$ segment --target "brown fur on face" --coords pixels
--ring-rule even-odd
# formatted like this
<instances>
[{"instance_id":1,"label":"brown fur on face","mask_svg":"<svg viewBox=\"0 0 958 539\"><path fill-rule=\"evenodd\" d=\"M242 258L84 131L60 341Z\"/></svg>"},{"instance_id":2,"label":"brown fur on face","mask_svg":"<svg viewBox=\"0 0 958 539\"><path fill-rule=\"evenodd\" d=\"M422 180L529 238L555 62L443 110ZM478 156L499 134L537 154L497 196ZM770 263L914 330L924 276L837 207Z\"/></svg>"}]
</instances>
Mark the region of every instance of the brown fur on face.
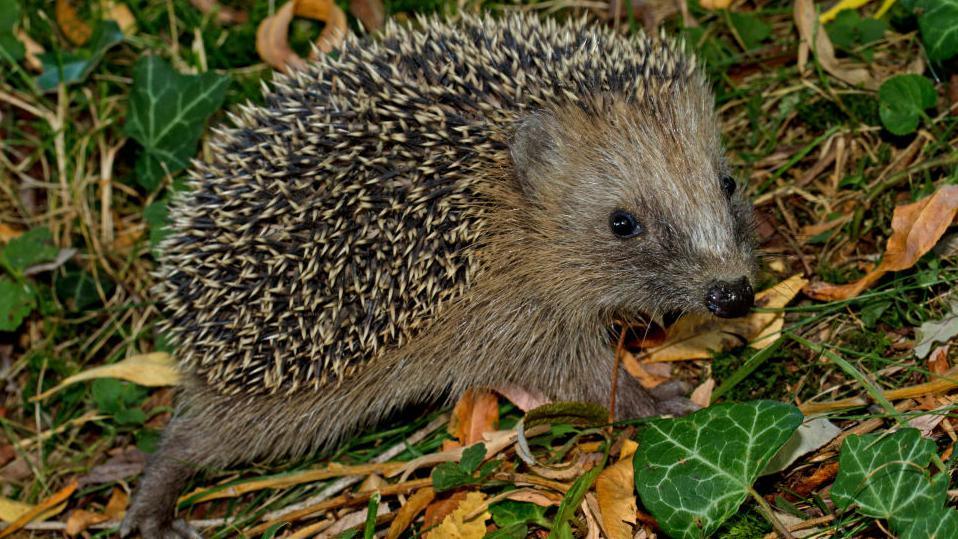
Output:
<instances>
[{"instance_id":1,"label":"brown fur on face","mask_svg":"<svg viewBox=\"0 0 958 539\"><path fill-rule=\"evenodd\" d=\"M392 26L378 43L349 41L339 59L325 58L306 71L279 78L264 107L247 108L215 139L212 163L197 164L190 191L172 205L173 231L164 244L159 290L187 380L178 399L178 409L146 471L121 531L151 537L186 537L193 532L173 520L174 501L184 481L196 471L255 459L272 460L320 451L412 404L456 397L468 388L513 385L536 390L554 399L607 403L611 392L613 356L607 329L613 319L638 312L701 311L708 283L749 275L752 265L749 207L740 190L729 200L718 181L725 173L710 95L702 75L671 41L643 38L629 39L581 21L563 24L515 15L500 20L465 18L455 26L429 21L420 33ZM618 378L616 415L624 418L689 410L673 385L652 395L624 373ZM640 234L625 240L609 230L612 211L631 212L643 227Z\"/></svg>"}]
</instances>

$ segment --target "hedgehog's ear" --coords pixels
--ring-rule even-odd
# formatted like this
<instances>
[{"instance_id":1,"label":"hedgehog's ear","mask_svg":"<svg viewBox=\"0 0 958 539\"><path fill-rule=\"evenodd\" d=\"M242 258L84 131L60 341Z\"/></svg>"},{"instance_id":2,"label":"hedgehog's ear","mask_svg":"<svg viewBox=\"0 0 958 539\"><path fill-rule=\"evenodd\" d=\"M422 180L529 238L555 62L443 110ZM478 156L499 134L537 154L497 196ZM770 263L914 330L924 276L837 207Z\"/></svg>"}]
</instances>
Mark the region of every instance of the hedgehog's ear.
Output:
<instances>
[{"instance_id":1,"label":"hedgehog's ear","mask_svg":"<svg viewBox=\"0 0 958 539\"><path fill-rule=\"evenodd\" d=\"M549 112L537 112L528 115L520 121L513 136L510 150L519 183L527 196L534 199L540 197L542 193L542 182L547 181L551 175L548 171L560 157L558 136L559 130L558 120Z\"/></svg>"}]
</instances>

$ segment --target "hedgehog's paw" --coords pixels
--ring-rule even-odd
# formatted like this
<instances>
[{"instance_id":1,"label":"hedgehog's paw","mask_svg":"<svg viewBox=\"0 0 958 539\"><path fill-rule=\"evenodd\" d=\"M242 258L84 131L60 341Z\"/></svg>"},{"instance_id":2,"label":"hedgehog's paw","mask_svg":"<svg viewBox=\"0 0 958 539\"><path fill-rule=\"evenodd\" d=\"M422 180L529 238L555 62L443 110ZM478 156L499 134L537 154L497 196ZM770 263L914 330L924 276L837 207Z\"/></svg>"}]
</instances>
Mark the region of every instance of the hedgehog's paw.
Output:
<instances>
[{"instance_id":1,"label":"hedgehog's paw","mask_svg":"<svg viewBox=\"0 0 958 539\"><path fill-rule=\"evenodd\" d=\"M132 537L137 531L143 539L203 539L201 535L182 519L171 521L163 515L156 514L135 505L128 511L120 527L119 533L121 537Z\"/></svg>"}]
</instances>

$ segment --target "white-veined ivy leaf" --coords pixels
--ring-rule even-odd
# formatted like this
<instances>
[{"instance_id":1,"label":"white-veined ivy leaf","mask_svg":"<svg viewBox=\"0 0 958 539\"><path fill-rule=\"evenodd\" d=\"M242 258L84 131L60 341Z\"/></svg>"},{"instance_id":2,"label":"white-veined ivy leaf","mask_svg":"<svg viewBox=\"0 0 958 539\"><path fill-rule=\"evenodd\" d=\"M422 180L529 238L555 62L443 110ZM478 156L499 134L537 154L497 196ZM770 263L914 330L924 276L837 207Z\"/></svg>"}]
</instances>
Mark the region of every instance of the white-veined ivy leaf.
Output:
<instances>
[{"instance_id":1,"label":"white-veined ivy leaf","mask_svg":"<svg viewBox=\"0 0 958 539\"><path fill-rule=\"evenodd\" d=\"M683 418L654 420L639 435L639 448L634 457L635 485L643 504L653 515L664 531L674 537L695 538L708 536L741 506L757 476L803 421L802 413L795 406L769 401L756 401L747 403L714 405Z\"/></svg>"},{"instance_id":2,"label":"white-veined ivy leaf","mask_svg":"<svg viewBox=\"0 0 958 539\"><path fill-rule=\"evenodd\" d=\"M36 227L13 239L0 251L0 265L17 275L22 275L27 268L36 264L53 260L57 257L59 250L56 246L52 245L52 235L46 227Z\"/></svg>"},{"instance_id":3,"label":"white-veined ivy leaf","mask_svg":"<svg viewBox=\"0 0 958 539\"><path fill-rule=\"evenodd\" d=\"M930 510L917 520L907 526L900 532L900 539L953 539L958 537L958 511L948 507L937 510Z\"/></svg>"},{"instance_id":4,"label":"white-veined ivy leaf","mask_svg":"<svg viewBox=\"0 0 958 539\"><path fill-rule=\"evenodd\" d=\"M933 441L922 437L917 429L905 428L888 435L849 436L844 442L839 457L839 471L829 495L838 509L845 510L853 506L858 513L866 516L888 520L892 530L899 534L909 529L930 512L938 511L944 508L947 496L948 474L931 475L928 468L936 447Z\"/></svg>"},{"instance_id":5,"label":"white-veined ivy leaf","mask_svg":"<svg viewBox=\"0 0 958 539\"><path fill-rule=\"evenodd\" d=\"M0 57L11 62L16 62L23 58L25 51L23 45L17 38L14 32L14 28L19 21L20 15L20 7L17 0L0 0Z\"/></svg>"},{"instance_id":6,"label":"white-veined ivy leaf","mask_svg":"<svg viewBox=\"0 0 958 539\"><path fill-rule=\"evenodd\" d=\"M882 84L879 90L879 113L882 123L888 131L896 135L904 135L912 133L917 129L920 120L925 110L935 106L937 96L933 84L926 78L920 75L907 74L891 77Z\"/></svg>"},{"instance_id":7,"label":"white-veined ivy leaf","mask_svg":"<svg viewBox=\"0 0 958 539\"><path fill-rule=\"evenodd\" d=\"M958 0L921 0L915 4L919 13L918 22L924 44L929 58L934 61L944 61L958 54Z\"/></svg>"},{"instance_id":8,"label":"white-veined ivy leaf","mask_svg":"<svg viewBox=\"0 0 958 539\"><path fill-rule=\"evenodd\" d=\"M914 350L916 357L923 359L929 355L934 344L937 343L945 344L951 339L958 335L958 301L953 301L949 312L944 315L940 320L930 320L922 323L918 331L918 342L915 346Z\"/></svg>"},{"instance_id":9,"label":"white-veined ivy leaf","mask_svg":"<svg viewBox=\"0 0 958 539\"><path fill-rule=\"evenodd\" d=\"M109 20L99 21L87 46L74 52L51 52L38 55L43 67L43 73L37 77L37 83L40 88L46 91L54 90L61 82L67 85L83 81L100 61L107 50L123 40L123 34L116 22Z\"/></svg>"},{"instance_id":10,"label":"white-veined ivy leaf","mask_svg":"<svg viewBox=\"0 0 958 539\"><path fill-rule=\"evenodd\" d=\"M19 327L25 317L32 311L36 304L36 299L34 291L28 284L16 282L6 277L0 277L0 331L14 331Z\"/></svg>"},{"instance_id":11,"label":"white-veined ivy leaf","mask_svg":"<svg viewBox=\"0 0 958 539\"><path fill-rule=\"evenodd\" d=\"M178 73L164 60L155 56L146 56L138 60L134 69L129 112L125 126L126 133L142 145L144 150L139 157L135 168L138 182L149 190L155 189L165 173L174 173L186 167L191 157L195 154L198 141L208 118L221 106L230 78L209 72L199 75L183 75Z\"/></svg>"}]
</instances>

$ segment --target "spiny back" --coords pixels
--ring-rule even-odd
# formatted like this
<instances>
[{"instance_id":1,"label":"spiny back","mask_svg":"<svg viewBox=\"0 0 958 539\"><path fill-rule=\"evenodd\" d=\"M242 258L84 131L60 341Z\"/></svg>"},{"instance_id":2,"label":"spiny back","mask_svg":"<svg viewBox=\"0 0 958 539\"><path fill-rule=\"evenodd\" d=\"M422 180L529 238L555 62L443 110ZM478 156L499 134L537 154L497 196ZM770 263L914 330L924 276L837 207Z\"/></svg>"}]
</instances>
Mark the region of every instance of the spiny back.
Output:
<instances>
[{"instance_id":1,"label":"spiny back","mask_svg":"<svg viewBox=\"0 0 958 539\"><path fill-rule=\"evenodd\" d=\"M244 107L233 119L236 127L216 133L212 163L195 165L189 190L172 204L172 234L163 244L157 291L169 314L163 329L174 338L183 365L225 393L290 392L335 383L384 351L399 346L428 327L444 307L464 295L477 279L494 272L495 256L482 256L484 234L498 225L487 218L497 202L484 195L483 182L501 181L510 132L523 111L554 107L567 102L592 103L591 97L611 92L643 102L690 84L703 85L700 74L671 42L619 36L581 20L562 24L514 14L500 20L467 17L452 24L420 19L421 32L390 24L379 41L349 39L336 59L325 57L307 69L279 79L267 94L265 107Z\"/></svg>"}]
</instances>

